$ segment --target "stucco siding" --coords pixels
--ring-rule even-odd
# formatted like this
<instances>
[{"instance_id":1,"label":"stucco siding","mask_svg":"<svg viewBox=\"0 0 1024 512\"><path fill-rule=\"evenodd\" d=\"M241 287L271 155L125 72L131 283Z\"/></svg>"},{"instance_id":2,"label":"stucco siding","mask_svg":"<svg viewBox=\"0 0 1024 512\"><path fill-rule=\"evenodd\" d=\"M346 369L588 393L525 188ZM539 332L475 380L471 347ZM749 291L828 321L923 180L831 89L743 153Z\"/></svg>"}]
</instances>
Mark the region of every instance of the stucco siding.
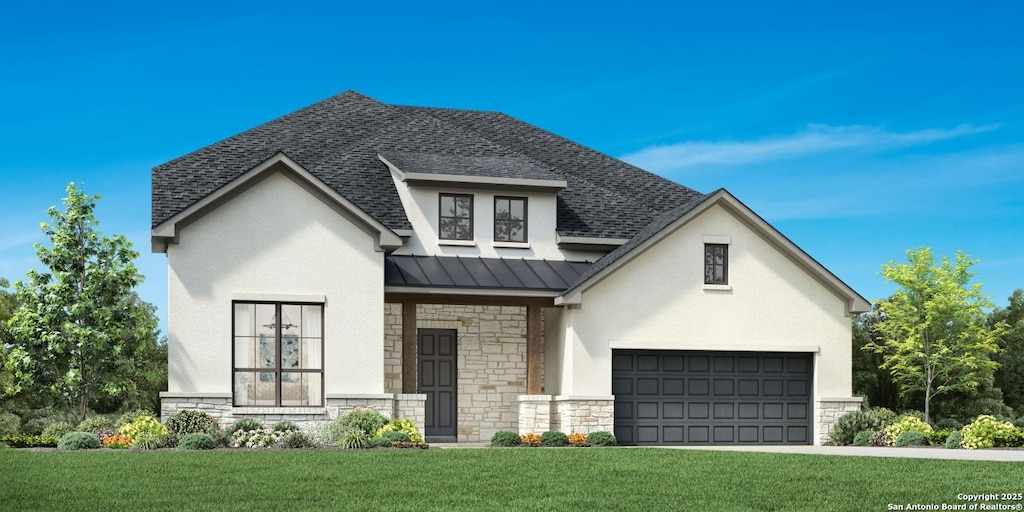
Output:
<instances>
[{"instance_id":1,"label":"stucco siding","mask_svg":"<svg viewBox=\"0 0 1024 512\"><path fill-rule=\"evenodd\" d=\"M169 392L231 393L232 389L231 318L233 298L324 298L324 376L326 393L384 393L383 304L383 253L375 251L374 238L281 172L275 173L180 230L179 243L168 246Z\"/></svg>"},{"instance_id":2,"label":"stucco siding","mask_svg":"<svg viewBox=\"0 0 1024 512\"><path fill-rule=\"evenodd\" d=\"M568 356L562 365L562 395L609 395L611 391L611 347L698 350L815 351L815 397L827 396L848 397L851 393L850 319L845 315L845 302L726 209L716 205L685 224L584 292L581 306L564 317ZM706 235L730 240L728 289L707 289L703 283L703 247Z\"/></svg>"}]
</instances>

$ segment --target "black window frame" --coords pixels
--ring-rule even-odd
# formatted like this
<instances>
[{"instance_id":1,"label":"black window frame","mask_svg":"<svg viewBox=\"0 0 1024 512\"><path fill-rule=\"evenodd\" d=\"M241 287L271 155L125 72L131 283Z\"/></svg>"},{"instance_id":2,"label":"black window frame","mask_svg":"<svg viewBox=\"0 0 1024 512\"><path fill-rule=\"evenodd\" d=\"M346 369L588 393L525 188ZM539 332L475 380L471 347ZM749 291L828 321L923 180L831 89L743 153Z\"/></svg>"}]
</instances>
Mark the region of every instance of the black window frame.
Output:
<instances>
[{"instance_id":1,"label":"black window frame","mask_svg":"<svg viewBox=\"0 0 1024 512\"><path fill-rule=\"evenodd\" d=\"M729 244L722 244L704 243L704 285L729 285ZM720 248L722 252L722 263L720 264L714 262L715 255L713 251ZM722 271L722 280L715 280L716 271L717 267L721 267Z\"/></svg>"},{"instance_id":2,"label":"black window frame","mask_svg":"<svg viewBox=\"0 0 1024 512\"><path fill-rule=\"evenodd\" d=\"M528 243L528 197L516 196L496 196L494 198L494 224L493 229L494 237L494 241L498 242L521 243ZM498 226L499 222L504 222L510 225L513 221L511 218L507 219L499 220L497 216L497 203L500 199L509 201L509 212L511 217L511 201L522 201L523 205L523 218L521 221L523 225L522 231L523 235L523 240L501 239L498 238ZM510 228L507 233L512 233Z\"/></svg>"},{"instance_id":3,"label":"black window frame","mask_svg":"<svg viewBox=\"0 0 1024 512\"><path fill-rule=\"evenodd\" d=\"M475 215L474 206L474 194L452 193L439 193L438 208L438 236L440 240L448 240L471 241L475 239L475 224L474 219ZM444 219L461 219L466 218L457 216L458 209L456 205L456 215L452 216L446 216L442 206L445 197L452 197L456 204L459 198L469 198L469 218L469 229L468 238L448 237L444 237Z\"/></svg>"},{"instance_id":4,"label":"black window frame","mask_svg":"<svg viewBox=\"0 0 1024 512\"><path fill-rule=\"evenodd\" d=\"M324 352L325 346L325 302L284 301L233 300L231 304L231 353L232 365L231 379L232 401L233 407L277 407L286 408L309 407L326 407L324 368L326 359ZM238 337L235 332L236 324L235 311L238 304L252 305L267 304L276 306L274 318L281 318L282 306L320 306L320 364L319 369L282 369L282 322L277 321L275 327L275 349L276 359L274 368L249 368L236 366L236 341ZM275 394L274 405L260 405L238 404L235 389L235 377L238 372L271 373L275 374ZM320 404L288 405L282 404L282 373L314 373L320 375Z\"/></svg>"}]
</instances>

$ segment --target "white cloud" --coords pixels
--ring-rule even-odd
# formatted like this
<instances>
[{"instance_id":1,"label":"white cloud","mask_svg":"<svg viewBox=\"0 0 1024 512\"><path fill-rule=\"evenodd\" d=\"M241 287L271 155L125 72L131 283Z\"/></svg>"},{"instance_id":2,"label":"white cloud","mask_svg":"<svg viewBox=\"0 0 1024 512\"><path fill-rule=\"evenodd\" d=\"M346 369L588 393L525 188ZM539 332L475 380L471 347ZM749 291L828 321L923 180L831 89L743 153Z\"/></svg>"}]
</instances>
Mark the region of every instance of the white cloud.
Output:
<instances>
[{"instance_id":1,"label":"white cloud","mask_svg":"<svg viewBox=\"0 0 1024 512\"><path fill-rule=\"evenodd\" d=\"M625 161L656 173L667 173L699 165L734 164L746 164L788 159L846 149L876 150L917 145L995 130L999 125L975 126L964 124L951 129L928 129L909 132L890 132L880 127L860 125L834 126L811 123L806 129L789 136L765 138L752 141L692 141L649 147L622 157Z\"/></svg>"}]
</instances>

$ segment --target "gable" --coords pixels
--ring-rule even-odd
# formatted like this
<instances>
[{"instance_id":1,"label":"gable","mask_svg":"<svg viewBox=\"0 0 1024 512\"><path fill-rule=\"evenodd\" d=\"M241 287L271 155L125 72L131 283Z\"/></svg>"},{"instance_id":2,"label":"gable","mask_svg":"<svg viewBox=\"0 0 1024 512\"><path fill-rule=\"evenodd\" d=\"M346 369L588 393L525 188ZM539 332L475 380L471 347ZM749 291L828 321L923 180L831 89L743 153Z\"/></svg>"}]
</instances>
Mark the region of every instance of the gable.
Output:
<instances>
[{"instance_id":1,"label":"gable","mask_svg":"<svg viewBox=\"0 0 1024 512\"><path fill-rule=\"evenodd\" d=\"M747 232L761 240L765 249L784 257L788 264L801 271L815 286L820 287L844 302L846 315L850 315L870 310L870 303L733 196L723 189L702 199L681 206L653 222L634 238L600 260L558 299L555 304L580 304L585 292L621 269L630 265L636 259L689 225L700 220L708 212L726 212ZM691 240L687 247L694 251L702 250L704 240L696 241ZM703 253L696 253L693 260L702 265ZM665 269L651 268L650 272L661 272Z\"/></svg>"},{"instance_id":2,"label":"gable","mask_svg":"<svg viewBox=\"0 0 1024 512\"><path fill-rule=\"evenodd\" d=\"M286 155L277 153L203 198L152 228L152 244L154 252L166 252L168 244L177 243L181 230L260 183L268 177L280 173L288 177L311 194L312 198L318 199L375 238L377 250L392 249L401 245L401 239L393 232L329 187Z\"/></svg>"}]
</instances>

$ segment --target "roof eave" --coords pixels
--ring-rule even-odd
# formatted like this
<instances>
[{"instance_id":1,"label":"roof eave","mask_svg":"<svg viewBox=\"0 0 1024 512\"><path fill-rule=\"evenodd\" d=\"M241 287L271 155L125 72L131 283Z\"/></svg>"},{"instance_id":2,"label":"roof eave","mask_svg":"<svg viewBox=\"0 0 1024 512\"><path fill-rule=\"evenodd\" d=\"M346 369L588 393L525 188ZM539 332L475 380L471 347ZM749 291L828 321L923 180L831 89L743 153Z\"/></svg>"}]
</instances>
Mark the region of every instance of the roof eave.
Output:
<instances>
[{"instance_id":1,"label":"roof eave","mask_svg":"<svg viewBox=\"0 0 1024 512\"><path fill-rule=\"evenodd\" d=\"M340 213L344 215L375 237L376 250L381 251L393 250L403 245L402 237L382 224L282 152L278 152L262 162L206 196L152 228L151 233L152 251L156 253L166 253L168 245L178 243L181 229L247 190L275 172L282 171L297 183L305 188Z\"/></svg>"}]
</instances>

